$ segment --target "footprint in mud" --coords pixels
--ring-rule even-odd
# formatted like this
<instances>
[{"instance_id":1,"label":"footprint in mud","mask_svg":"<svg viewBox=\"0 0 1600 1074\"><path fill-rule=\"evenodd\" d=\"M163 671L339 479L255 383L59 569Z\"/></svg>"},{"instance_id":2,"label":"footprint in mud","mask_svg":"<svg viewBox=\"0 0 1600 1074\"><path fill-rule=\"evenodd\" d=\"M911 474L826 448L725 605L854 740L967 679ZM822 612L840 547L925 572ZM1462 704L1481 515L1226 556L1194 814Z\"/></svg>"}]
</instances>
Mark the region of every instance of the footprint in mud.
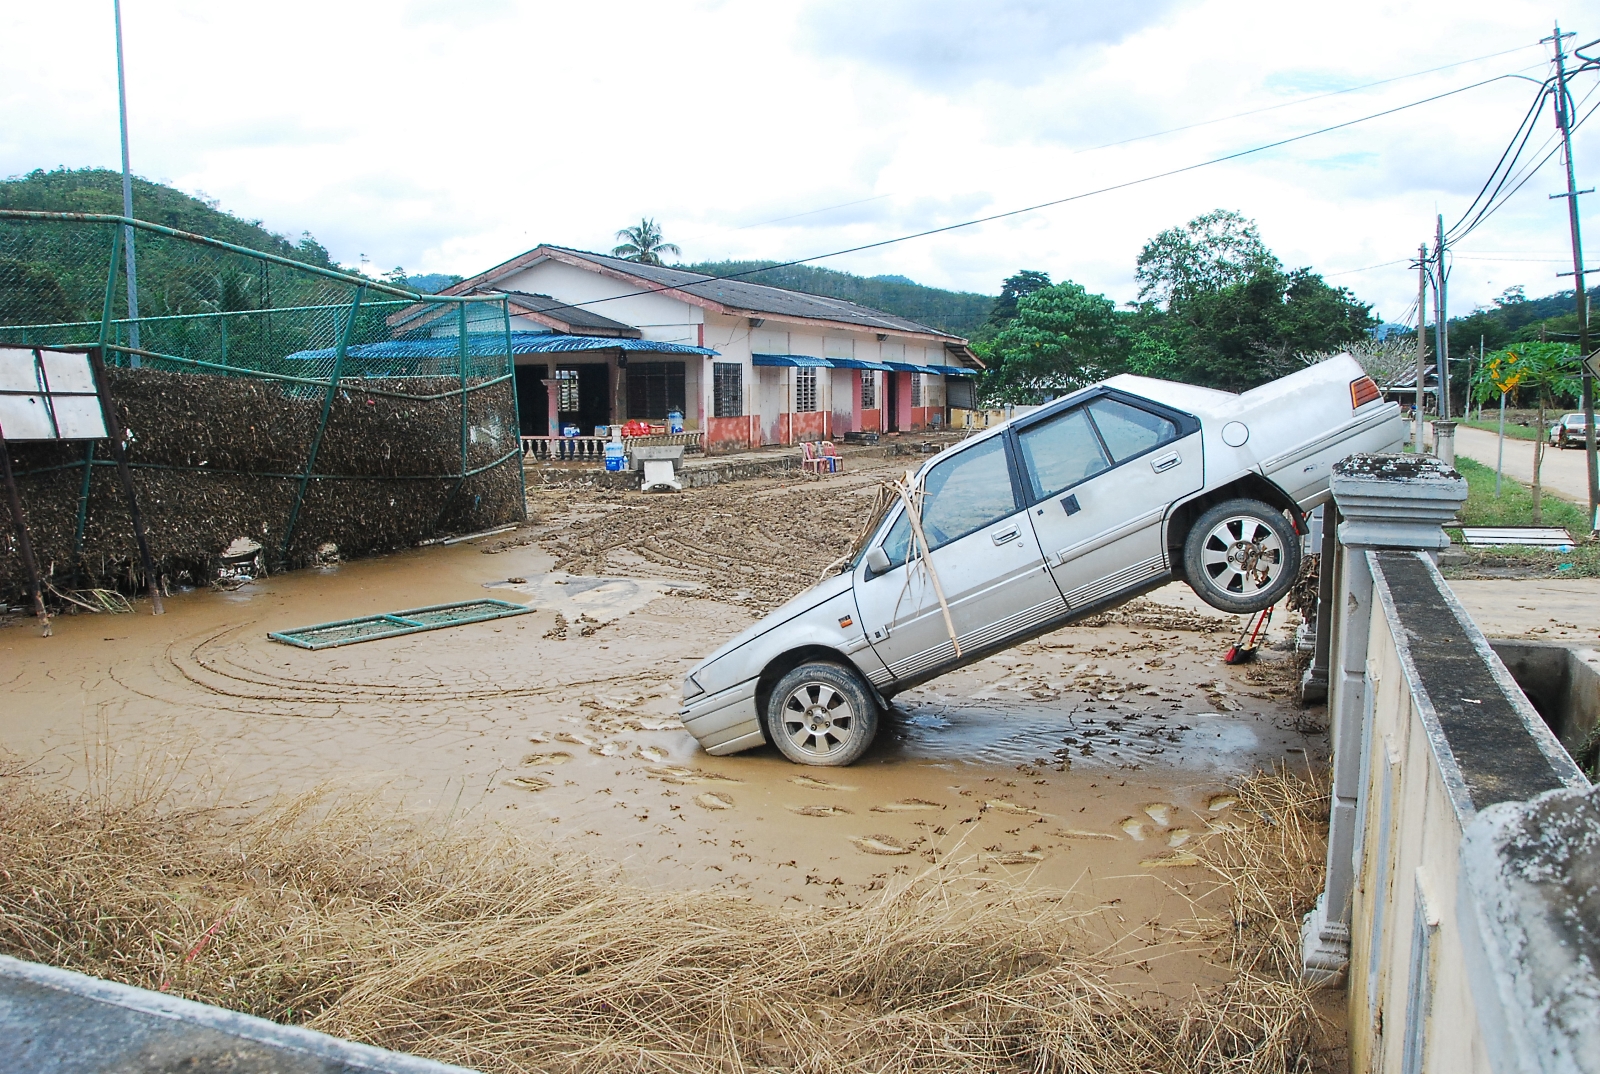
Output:
<instances>
[{"instance_id":1,"label":"footprint in mud","mask_svg":"<svg viewBox=\"0 0 1600 1074\"><path fill-rule=\"evenodd\" d=\"M916 798L907 798L896 802L872 806L870 811L884 813L914 812L940 810L947 809L945 805L927 800Z\"/></svg>"},{"instance_id":2,"label":"footprint in mud","mask_svg":"<svg viewBox=\"0 0 1600 1074\"><path fill-rule=\"evenodd\" d=\"M718 811L728 810L734 808L734 803L730 796L717 792L705 792L693 798L696 804L709 810Z\"/></svg>"},{"instance_id":3,"label":"footprint in mud","mask_svg":"<svg viewBox=\"0 0 1600 1074\"><path fill-rule=\"evenodd\" d=\"M680 766L667 766L651 774L667 783L677 785L699 785L720 783L737 784L744 782L731 777L698 771Z\"/></svg>"},{"instance_id":4,"label":"footprint in mud","mask_svg":"<svg viewBox=\"0 0 1600 1074\"><path fill-rule=\"evenodd\" d=\"M1168 803L1155 802L1147 804L1141 807L1142 811L1154 821L1157 826L1165 828L1169 825L1172 811L1175 807Z\"/></svg>"},{"instance_id":5,"label":"footprint in mud","mask_svg":"<svg viewBox=\"0 0 1600 1074\"><path fill-rule=\"evenodd\" d=\"M588 746L593 745L595 741L593 738L573 732L563 732L555 736L557 741L575 745Z\"/></svg>"},{"instance_id":6,"label":"footprint in mud","mask_svg":"<svg viewBox=\"0 0 1600 1074\"><path fill-rule=\"evenodd\" d=\"M667 719L644 717L636 721L640 730L651 731L684 730L684 726L681 720L675 718Z\"/></svg>"},{"instance_id":7,"label":"footprint in mud","mask_svg":"<svg viewBox=\"0 0 1600 1074\"><path fill-rule=\"evenodd\" d=\"M789 782L806 788L835 791L854 791L856 787L839 784L808 776L799 776L790 778Z\"/></svg>"},{"instance_id":8,"label":"footprint in mud","mask_svg":"<svg viewBox=\"0 0 1600 1074\"><path fill-rule=\"evenodd\" d=\"M1042 851L1030 850L1003 854L996 859L999 864L1006 865L1014 865L1035 864L1043 861L1046 855Z\"/></svg>"},{"instance_id":9,"label":"footprint in mud","mask_svg":"<svg viewBox=\"0 0 1600 1074\"><path fill-rule=\"evenodd\" d=\"M536 777L514 777L505 781L507 785L530 791L539 792L551 786L549 781Z\"/></svg>"},{"instance_id":10,"label":"footprint in mud","mask_svg":"<svg viewBox=\"0 0 1600 1074\"><path fill-rule=\"evenodd\" d=\"M891 836L885 835L875 835L868 837L851 837L850 841L860 850L868 854L889 856L912 854L912 849L904 845L898 840Z\"/></svg>"},{"instance_id":11,"label":"footprint in mud","mask_svg":"<svg viewBox=\"0 0 1600 1074\"><path fill-rule=\"evenodd\" d=\"M598 756L607 757L620 756L626 752L626 744L610 741L589 746L589 752Z\"/></svg>"},{"instance_id":12,"label":"footprint in mud","mask_svg":"<svg viewBox=\"0 0 1600 1074\"><path fill-rule=\"evenodd\" d=\"M651 763L660 763L666 760L668 755L666 751L658 747L652 746L640 746L637 751L637 755L641 758Z\"/></svg>"},{"instance_id":13,"label":"footprint in mud","mask_svg":"<svg viewBox=\"0 0 1600 1074\"><path fill-rule=\"evenodd\" d=\"M1207 808L1211 813L1220 812L1237 804L1237 796L1227 793L1212 795L1207 802Z\"/></svg>"},{"instance_id":14,"label":"footprint in mud","mask_svg":"<svg viewBox=\"0 0 1600 1074\"><path fill-rule=\"evenodd\" d=\"M1136 841L1143 841L1145 837L1144 832L1146 826L1145 822L1136 817L1128 817L1119 823L1118 827L1122 830L1131 838Z\"/></svg>"},{"instance_id":15,"label":"footprint in mud","mask_svg":"<svg viewBox=\"0 0 1600 1074\"><path fill-rule=\"evenodd\" d=\"M1169 847L1179 847L1183 845L1191 839L1193 834L1189 829L1181 827L1172 829L1167 832L1167 843Z\"/></svg>"},{"instance_id":16,"label":"footprint in mud","mask_svg":"<svg viewBox=\"0 0 1600 1074\"><path fill-rule=\"evenodd\" d=\"M990 800L985 802L981 808L983 810L991 810L1019 815L1040 816L1039 812L1032 808L1009 801L999 800Z\"/></svg>"},{"instance_id":17,"label":"footprint in mud","mask_svg":"<svg viewBox=\"0 0 1600 1074\"><path fill-rule=\"evenodd\" d=\"M1141 860L1140 866L1146 868L1168 868L1201 865L1201 860L1191 852L1179 852Z\"/></svg>"},{"instance_id":18,"label":"footprint in mud","mask_svg":"<svg viewBox=\"0 0 1600 1074\"><path fill-rule=\"evenodd\" d=\"M842 806L826 805L789 806L790 811L802 816L819 817L830 817L842 815L851 815L852 811Z\"/></svg>"},{"instance_id":19,"label":"footprint in mud","mask_svg":"<svg viewBox=\"0 0 1600 1074\"><path fill-rule=\"evenodd\" d=\"M533 753L526 756L522 759L522 765L531 766L545 767L564 764L572 760L572 755L566 752L558 751L546 753Z\"/></svg>"},{"instance_id":20,"label":"footprint in mud","mask_svg":"<svg viewBox=\"0 0 1600 1074\"><path fill-rule=\"evenodd\" d=\"M528 741L533 744L542 745L549 743L551 740L549 735L541 732L530 735Z\"/></svg>"}]
</instances>

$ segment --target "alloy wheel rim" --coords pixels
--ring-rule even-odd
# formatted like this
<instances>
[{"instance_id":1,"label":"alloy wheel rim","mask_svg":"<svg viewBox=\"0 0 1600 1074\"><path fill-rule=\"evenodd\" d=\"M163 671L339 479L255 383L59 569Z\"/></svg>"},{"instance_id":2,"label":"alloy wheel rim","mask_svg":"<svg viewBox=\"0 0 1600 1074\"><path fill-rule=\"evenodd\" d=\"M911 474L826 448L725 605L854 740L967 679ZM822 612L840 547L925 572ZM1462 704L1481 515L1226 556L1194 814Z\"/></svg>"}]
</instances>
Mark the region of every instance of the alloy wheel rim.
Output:
<instances>
[{"instance_id":1,"label":"alloy wheel rim","mask_svg":"<svg viewBox=\"0 0 1600 1074\"><path fill-rule=\"evenodd\" d=\"M809 682L800 685L789 693L782 708L782 732L793 746L804 753L820 757L830 756L845 748L854 737L856 720L853 709L845 695L829 683Z\"/></svg>"},{"instance_id":2,"label":"alloy wheel rim","mask_svg":"<svg viewBox=\"0 0 1600 1074\"><path fill-rule=\"evenodd\" d=\"M1280 576L1284 563L1284 548L1277 532L1260 519L1247 515L1224 518L1207 535L1202 547L1202 565L1209 582L1214 588L1232 597L1249 597L1268 589Z\"/></svg>"}]
</instances>

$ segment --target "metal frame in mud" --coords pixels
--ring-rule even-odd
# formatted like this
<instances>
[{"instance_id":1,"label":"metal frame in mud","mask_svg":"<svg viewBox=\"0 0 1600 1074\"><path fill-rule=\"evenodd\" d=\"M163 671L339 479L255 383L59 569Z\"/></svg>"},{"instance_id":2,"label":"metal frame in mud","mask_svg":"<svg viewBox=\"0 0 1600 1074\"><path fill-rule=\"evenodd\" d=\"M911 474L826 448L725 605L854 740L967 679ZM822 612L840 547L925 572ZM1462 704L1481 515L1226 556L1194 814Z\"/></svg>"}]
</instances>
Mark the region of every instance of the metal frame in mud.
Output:
<instances>
[{"instance_id":1,"label":"metal frame in mud","mask_svg":"<svg viewBox=\"0 0 1600 1074\"><path fill-rule=\"evenodd\" d=\"M486 598L430 606L336 621L268 633L270 639L298 647L315 650L526 614L534 610L531 606Z\"/></svg>"}]
</instances>

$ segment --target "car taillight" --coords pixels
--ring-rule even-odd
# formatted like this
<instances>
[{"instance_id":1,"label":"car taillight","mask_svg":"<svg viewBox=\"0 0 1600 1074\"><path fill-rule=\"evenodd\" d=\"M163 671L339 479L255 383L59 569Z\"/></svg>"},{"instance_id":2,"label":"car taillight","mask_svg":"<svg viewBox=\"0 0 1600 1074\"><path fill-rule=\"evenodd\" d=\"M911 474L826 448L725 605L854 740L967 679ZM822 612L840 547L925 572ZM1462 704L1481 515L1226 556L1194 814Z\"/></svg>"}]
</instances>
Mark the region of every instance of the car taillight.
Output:
<instances>
[{"instance_id":1,"label":"car taillight","mask_svg":"<svg viewBox=\"0 0 1600 1074\"><path fill-rule=\"evenodd\" d=\"M1350 382L1350 390L1353 409L1357 409L1366 404L1379 399L1380 395L1379 389L1371 377L1364 376Z\"/></svg>"}]
</instances>

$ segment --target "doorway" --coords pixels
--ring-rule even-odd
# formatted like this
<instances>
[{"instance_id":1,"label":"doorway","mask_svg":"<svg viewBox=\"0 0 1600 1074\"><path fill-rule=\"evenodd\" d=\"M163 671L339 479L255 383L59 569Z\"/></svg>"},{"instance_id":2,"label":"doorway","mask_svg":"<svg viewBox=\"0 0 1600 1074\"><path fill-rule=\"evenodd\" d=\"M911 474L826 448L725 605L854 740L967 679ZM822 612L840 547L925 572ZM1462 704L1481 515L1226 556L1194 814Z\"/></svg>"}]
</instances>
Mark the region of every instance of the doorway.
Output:
<instances>
[{"instance_id":1,"label":"doorway","mask_svg":"<svg viewBox=\"0 0 1600 1074\"><path fill-rule=\"evenodd\" d=\"M514 369L514 385L521 436L550 436L549 424L548 391L542 380L547 376L547 366L542 365L517 365Z\"/></svg>"}]
</instances>

